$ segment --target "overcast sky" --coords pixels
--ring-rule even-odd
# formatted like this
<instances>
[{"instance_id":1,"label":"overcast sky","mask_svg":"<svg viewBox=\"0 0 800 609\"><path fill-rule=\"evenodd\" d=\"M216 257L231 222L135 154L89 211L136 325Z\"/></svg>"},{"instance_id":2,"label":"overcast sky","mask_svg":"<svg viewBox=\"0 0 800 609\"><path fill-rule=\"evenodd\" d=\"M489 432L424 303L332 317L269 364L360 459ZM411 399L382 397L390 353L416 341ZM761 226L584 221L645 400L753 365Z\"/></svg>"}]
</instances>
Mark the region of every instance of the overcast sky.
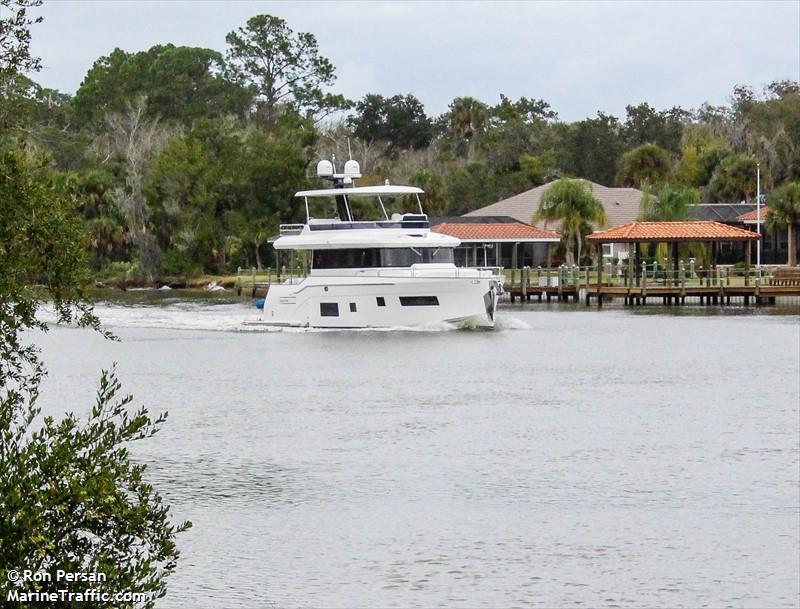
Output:
<instances>
[{"instance_id":1,"label":"overcast sky","mask_svg":"<svg viewBox=\"0 0 800 609\"><path fill-rule=\"evenodd\" d=\"M338 78L335 90L355 100L370 92L386 95L413 93L423 102L429 115L442 114L455 96L471 95L493 105L501 92L512 98L523 96L546 99L563 120L579 120L602 110L623 117L625 105L646 101L660 110L677 105L693 109L705 101L724 104L736 83L759 87L775 79L800 79L800 2L675 2L653 3L617 2L306 2L90 1L47 0L40 11L46 20L33 28L33 51L43 59L44 68L34 79L46 86L73 93L94 61L117 47L130 51L144 50L158 43L206 47L225 52L225 35L261 12L283 17L292 29L316 34L321 53L333 62Z\"/></svg>"}]
</instances>

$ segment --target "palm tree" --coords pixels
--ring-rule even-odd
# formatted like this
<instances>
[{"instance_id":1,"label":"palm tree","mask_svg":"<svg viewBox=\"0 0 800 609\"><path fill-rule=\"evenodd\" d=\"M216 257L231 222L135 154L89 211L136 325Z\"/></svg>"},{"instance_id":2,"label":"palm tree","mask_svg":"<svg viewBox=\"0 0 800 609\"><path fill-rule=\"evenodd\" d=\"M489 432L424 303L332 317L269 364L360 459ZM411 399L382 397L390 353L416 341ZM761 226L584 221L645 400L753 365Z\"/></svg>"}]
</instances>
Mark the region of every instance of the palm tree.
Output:
<instances>
[{"instance_id":1,"label":"palm tree","mask_svg":"<svg viewBox=\"0 0 800 609\"><path fill-rule=\"evenodd\" d=\"M651 189L646 189L641 202L641 211L638 219L644 221L677 221L685 219L690 205L698 204L700 199L698 190L694 188L685 188L673 189L669 185L665 185L656 192Z\"/></svg>"},{"instance_id":2,"label":"palm tree","mask_svg":"<svg viewBox=\"0 0 800 609\"><path fill-rule=\"evenodd\" d=\"M644 144L625 153L620 159L617 180L618 185L623 186L641 188L664 182L671 171L671 162L668 152L656 144Z\"/></svg>"},{"instance_id":3,"label":"palm tree","mask_svg":"<svg viewBox=\"0 0 800 609\"><path fill-rule=\"evenodd\" d=\"M567 252L567 264L572 265L576 263L573 254L573 245L577 245L577 261L580 262L583 236L591 230L591 225L599 226L605 224L606 220L604 208L600 202L592 195L589 184L585 180L575 179L561 179L552 183L540 199L539 207L532 220L534 222L540 220L560 222L561 229Z\"/></svg>"},{"instance_id":4,"label":"palm tree","mask_svg":"<svg viewBox=\"0 0 800 609\"><path fill-rule=\"evenodd\" d=\"M768 211L765 223L768 229L787 229L788 243L788 265L797 267L797 259L794 233L796 228L800 223L800 182L789 182L771 193L767 200Z\"/></svg>"},{"instance_id":5,"label":"palm tree","mask_svg":"<svg viewBox=\"0 0 800 609\"><path fill-rule=\"evenodd\" d=\"M656 192L650 188L646 188L641 201L641 210L637 220L646 221L678 221L686 219L689 206L699 203L700 199L699 191L693 187L675 189L666 184ZM692 243L680 245L681 256L694 256L702 259L706 258L705 244L699 243ZM656 247L655 254L658 260L668 263L669 253L667 244L659 243ZM644 251L649 253L648 245L644 245Z\"/></svg>"},{"instance_id":6,"label":"palm tree","mask_svg":"<svg viewBox=\"0 0 800 609\"><path fill-rule=\"evenodd\" d=\"M468 158L472 158L474 154L474 137L484 131L487 125L489 116L488 107L483 103L472 97L456 97L449 106L448 121L451 131L468 142Z\"/></svg>"},{"instance_id":7,"label":"palm tree","mask_svg":"<svg viewBox=\"0 0 800 609\"><path fill-rule=\"evenodd\" d=\"M757 170L757 158L743 154L730 154L720 161L713 174L709 184L709 188L712 200L726 202L743 200L749 202L755 198L756 190L754 176ZM762 167L761 176L762 184L768 184L770 179L767 171Z\"/></svg>"}]
</instances>

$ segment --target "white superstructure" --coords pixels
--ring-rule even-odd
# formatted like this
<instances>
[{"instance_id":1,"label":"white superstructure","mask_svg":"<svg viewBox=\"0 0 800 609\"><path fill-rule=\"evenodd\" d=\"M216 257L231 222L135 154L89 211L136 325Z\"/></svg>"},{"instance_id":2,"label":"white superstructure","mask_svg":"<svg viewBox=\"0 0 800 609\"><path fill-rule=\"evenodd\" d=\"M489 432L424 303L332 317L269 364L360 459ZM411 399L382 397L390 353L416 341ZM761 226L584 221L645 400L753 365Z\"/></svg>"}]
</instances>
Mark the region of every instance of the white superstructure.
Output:
<instances>
[{"instance_id":1,"label":"white superstructure","mask_svg":"<svg viewBox=\"0 0 800 609\"><path fill-rule=\"evenodd\" d=\"M262 321L270 325L332 328L407 327L447 322L487 327L493 327L498 296L502 292L503 278L498 268L457 268L453 262L453 250L461 242L456 238L430 231L419 197L424 192L416 187L388 185L360 187L348 186L360 175L356 161L347 161L344 174L336 174L330 161L322 161L318 166L318 175L331 179L337 187L330 189L302 191L295 194L305 203L306 224L281 225L280 236L273 244L278 250L305 250L311 252L311 267L308 277L271 285L264 306ZM314 217L325 202L335 202L336 217L324 219ZM418 210L413 213L388 213L387 207L397 206L410 200ZM360 220L355 217L371 209L379 212L379 220Z\"/></svg>"}]
</instances>

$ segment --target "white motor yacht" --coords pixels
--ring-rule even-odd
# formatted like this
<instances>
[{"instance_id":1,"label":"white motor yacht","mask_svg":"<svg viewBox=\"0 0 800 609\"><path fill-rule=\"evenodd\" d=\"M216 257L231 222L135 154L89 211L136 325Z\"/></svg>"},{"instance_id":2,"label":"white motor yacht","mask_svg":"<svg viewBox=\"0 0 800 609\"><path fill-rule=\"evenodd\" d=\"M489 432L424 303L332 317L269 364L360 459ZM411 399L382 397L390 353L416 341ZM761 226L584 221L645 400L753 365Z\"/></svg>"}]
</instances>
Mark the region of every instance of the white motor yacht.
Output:
<instances>
[{"instance_id":1,"label":"white motor yacht","mask_svg":"<svg viewBox=\"0 0 800 609\"><path fill-rule=\"evenodd\" d=\"M420 200L423 190L410 186L388 185L355 187L352 180L361 177L358 162L350 160L345 165L343 174L335 173L332 161L321 161L317 168L318 175L333 182L334 188L299 192L294 195L305 203L306 224L280 225L280 236L272 243L277 250L310 250L310 269L307 277L271 284L264 305L262 321L266 325L327 328L374 328L428 326L442 322L479 327L493 328L498 297L503 291L503 277L499 268L459 268L454 265L454 250L461 242L456 238L431 231ZM335 204L336 216L332 218L315 218L315 210L324 208L324 201ZM387 209L406 201L414 202L415 211L389 214ZM360 220L355 217L371 207L373 203L378 220Z\"/></svg>"}]
</instances>

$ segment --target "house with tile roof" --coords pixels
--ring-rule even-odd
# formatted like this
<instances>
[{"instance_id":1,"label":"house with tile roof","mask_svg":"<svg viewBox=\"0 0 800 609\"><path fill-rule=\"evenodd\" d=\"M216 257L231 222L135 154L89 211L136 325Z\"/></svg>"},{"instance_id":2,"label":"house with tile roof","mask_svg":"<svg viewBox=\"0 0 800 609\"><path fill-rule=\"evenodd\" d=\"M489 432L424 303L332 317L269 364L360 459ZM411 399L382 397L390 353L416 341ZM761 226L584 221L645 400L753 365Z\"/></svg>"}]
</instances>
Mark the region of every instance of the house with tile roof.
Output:
<instances>
[{"instance_id":1,"label":"house with tile roof","mask_svg":"<svg viewBox=\"0 0 800 609\"><path fill-rule=\"evenodd\" d=\"M737 216L737 221L746 224L754 224L758 222L764 222L769 210L767 206L763 205L758 209L751 205L752 209Z\"/></svg>"},{"instance_id":2,"label":"house with tile roof","mask_svg":"<svg viewBox=\"0 0 800 609\"><path fill-rule=\"evenodd\" d=\"M694 220L711 220L756 231L757 215L755 203L704 203L690 206L687 212L688 218ZM761 264L785 264L788 257L788 231L775 228L771 230L766 227L765 220L769 209L762 204L760 211L761 217ZM741 261L744 255L744 251L740 243L733 242L720 244L718 261L723 264L731 264ZM755 263L755 248L753 248L753 259ZM797 243L798 253L800 253L800 243Z\"/></svg>"},{"instance_id":3,"label":"house with tile roof","mask_svg":"<svg viewBox=\"0 0 800 609\"><path fill-rule=\"evenodd\" d=\"M754 205L752 210L738 216L737 220L751 230L757 230L757 222L761 221L760 231L762 235L762 254L761 259L763 264L786 264L789 257L788 228L781 229L777 228L770 229L766 227L765 222L769 209L766 205L762 205L760 210L756 210ZM800 259L800 239L794 238L794 245L796 249L797 258Z\"/></svg>"},{"instance_id":4,"label":"house with tile roof","mask_svg":"<svg viewBox=\"0 0 800 609\"><path fill-rule=\"evenodd\" d=\"M561 235L553 231L548 231L517 220L508 216L460 216L462 217L436 218L431 220L431 230L458 238L462 244L455 250L455 263L461 266L500 266L509 268L548 266L552 245L560 242Z\"/></svg>"},{"instance_id":5,"label":"house with tile roof","mask_svg":"<svg viewBox=\"0 0 800 609\"><path fill-rule=\"evenodd\" d=\"M687 219L695 221L715 221L731 226L743 227L742 221L737 220L739 216L754 209L754 204L740 203L701 203L689 206L686 213ZM724 264L733 264L742 260L744 256L744 249L741 243L732 241L720 243L717 252L717 262Z\"/></svg>"},{"instance_id":6,"label":"house with tile roof","mask_svg":"<svg viewBox=\"0 0 800 609\"><path fill-rule=\"evenodd\" d=\"M557 223L542 221L532 222L534 214L537 212L542 195L549 189L553 182L545 184L508 198L467 213L464 217L479 216L508 216L524 223L529 223L543 230L556 231L560 228ZM586 180L593 195L602 204L606 214L606 226L616 226L635 221L639 215L643 192L634 188L612 188ZM627 256L627 250L619 245L609 243L604 245L603 255L610 258ZM597 225L596 229L605 228Z\"/></svg>"}]
</instances>

